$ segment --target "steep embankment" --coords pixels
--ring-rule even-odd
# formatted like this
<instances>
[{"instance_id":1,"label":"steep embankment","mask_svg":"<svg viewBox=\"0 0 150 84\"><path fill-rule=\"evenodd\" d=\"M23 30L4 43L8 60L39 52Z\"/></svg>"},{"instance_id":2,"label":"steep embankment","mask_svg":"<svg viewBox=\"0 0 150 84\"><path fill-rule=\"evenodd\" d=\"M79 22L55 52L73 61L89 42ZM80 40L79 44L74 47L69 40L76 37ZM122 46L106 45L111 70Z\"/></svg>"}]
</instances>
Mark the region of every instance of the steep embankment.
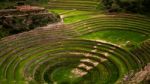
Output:
<instances>
[{"instance_id":1,"label":"steep embankment","mask_svg":"<svg viewBox=\"0 0 150 84\"><path fill-rule=\"evenodd\" d=\"M61 20L59 15L57 14L56 14L49 12L45 9L41 7L32 6L28 6L28 5L26 6L18 6L14 9L6 9L0 10L0 38L10 35L20 33L24 31L28 31L33 29L37 27L46 26L48 24L57 23L55 22L60 22L60 20Z\"/></svg>"}]
</instances>

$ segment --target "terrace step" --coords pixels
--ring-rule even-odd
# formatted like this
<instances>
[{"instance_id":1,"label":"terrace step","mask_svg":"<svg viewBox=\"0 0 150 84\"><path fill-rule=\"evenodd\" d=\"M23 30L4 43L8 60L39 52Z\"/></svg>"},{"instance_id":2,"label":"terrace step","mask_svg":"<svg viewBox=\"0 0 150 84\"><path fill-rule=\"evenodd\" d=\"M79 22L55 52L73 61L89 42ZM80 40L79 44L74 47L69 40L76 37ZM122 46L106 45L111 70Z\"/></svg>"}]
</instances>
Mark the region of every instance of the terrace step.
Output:
<instances>
[{"instance_id":1,"label":"terrace step","mask_svg":"<svg viewBox=\"0 0 150 84\"><path fill-rule=\"evenodd\" d=\"M48 4L49 4L49 8L56 8L67 9L71 9L84 10L96 10L97 4L98 6L98 1L96 0L91 1L89 0L64 0L66 1L60 0L50 0Z\"/></svg>"}]
</instances>

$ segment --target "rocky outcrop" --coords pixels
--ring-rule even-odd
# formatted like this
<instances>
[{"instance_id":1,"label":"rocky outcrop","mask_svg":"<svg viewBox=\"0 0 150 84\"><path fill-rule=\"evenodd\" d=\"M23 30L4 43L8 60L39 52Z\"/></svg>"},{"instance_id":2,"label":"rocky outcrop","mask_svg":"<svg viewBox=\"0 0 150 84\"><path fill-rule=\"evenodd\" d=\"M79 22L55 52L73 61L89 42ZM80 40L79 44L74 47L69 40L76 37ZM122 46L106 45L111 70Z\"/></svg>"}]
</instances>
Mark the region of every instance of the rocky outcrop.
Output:
<instances>
[{"instance_id":1,"label":"rocky outcrop","mask_svg":"<svg viewBox=\"0 0 150 84\"><path fill-rule=\"evenodd\" d=\"M10 31L9 32L9 34L15 34L20 32L27 31L33 29L37 27L46 26L48 24L55 23L60 21L60 16L54 13L51 13L46 10L46 9L38 7L26 6L21 6L19 7L19 6L15 8L17 9L12 9L0 10L0 23L1 27L0 31L4 30ZM6 31L2 31L4 32Z\"/></svg>"},{"instance_id":2,"label":"rocky outcrop","mask_svg":"<svg viewBox=\"0 0 150 84\"><path fill-rule=\"evenodd\" d=\"M150 82L150 63L148 64L146 64L148 65L144 67L144 68L139 71L134 73L135 72L130 73L124 77L123 82L123 84L149 84Z\"/></svg>"}]
</instances>

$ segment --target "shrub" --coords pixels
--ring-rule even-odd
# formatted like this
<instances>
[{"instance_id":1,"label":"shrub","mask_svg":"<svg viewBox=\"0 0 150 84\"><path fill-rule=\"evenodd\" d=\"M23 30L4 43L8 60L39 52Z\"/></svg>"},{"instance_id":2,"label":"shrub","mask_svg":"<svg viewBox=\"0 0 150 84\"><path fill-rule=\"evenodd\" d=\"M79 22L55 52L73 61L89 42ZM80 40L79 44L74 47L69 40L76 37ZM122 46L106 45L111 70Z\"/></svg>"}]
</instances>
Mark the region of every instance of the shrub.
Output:
<instances>
[{"instance_id":1,"label":"shrub","mask_svg":"<svg viewBox=\"0 0 150 84\"><path fill-rule=\"evenodd\" d=\"M101 1L103 9L105 9L109 11L110 12L123 11L137 13L146 13L150 12L150 8L149 10L150 6L149 3L150 5L150 0L103 0Z\"/></svg>"}]
</instances>

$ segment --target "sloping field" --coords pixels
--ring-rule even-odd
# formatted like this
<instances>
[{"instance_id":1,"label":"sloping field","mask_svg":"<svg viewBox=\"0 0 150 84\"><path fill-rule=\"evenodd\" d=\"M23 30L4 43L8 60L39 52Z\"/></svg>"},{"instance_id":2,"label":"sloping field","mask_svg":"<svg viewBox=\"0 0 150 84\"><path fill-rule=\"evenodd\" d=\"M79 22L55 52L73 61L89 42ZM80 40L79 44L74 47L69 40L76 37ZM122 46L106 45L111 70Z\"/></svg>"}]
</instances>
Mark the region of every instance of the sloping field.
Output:
<instances>
[{"instance_id":1,"label":"sloping field","mask_svg":"<svg viewBox=\"0 0 150 84\"><path fill-rule=\"evenodd\" d=\"M62 9L74 9L85 10L89 10L87 11L92 10L96 10L98 3L99 5L99 0L50 0L48 4L49 6L49 8Z\"/></svg>"},{"instance_id":2,"label":"sloping field","mask_svg":"<svg viewBox=\"0 0 150 84\"><path fill-rule=\"evenodd\" d=\"M133 71L137 71L144 67L148 63L150 62L150 21L149 17L141 15L127 14L105 14L90 10L96 8L92 6L98 1L84 0L50 0L49 4L53 7L53 11L58 12L63 17L64 23L56 24L46 27L38 28L34 30L11 36L4 38L0 40L0 84L120 84L125 75ZM79 9L85 9L85 6L87 11L82 11ZM85 16L84 19L80 17ZM63 8L69 8L66 10ZM71 10L75 8L77 10Z\"/></svg>"}]
</instances>

